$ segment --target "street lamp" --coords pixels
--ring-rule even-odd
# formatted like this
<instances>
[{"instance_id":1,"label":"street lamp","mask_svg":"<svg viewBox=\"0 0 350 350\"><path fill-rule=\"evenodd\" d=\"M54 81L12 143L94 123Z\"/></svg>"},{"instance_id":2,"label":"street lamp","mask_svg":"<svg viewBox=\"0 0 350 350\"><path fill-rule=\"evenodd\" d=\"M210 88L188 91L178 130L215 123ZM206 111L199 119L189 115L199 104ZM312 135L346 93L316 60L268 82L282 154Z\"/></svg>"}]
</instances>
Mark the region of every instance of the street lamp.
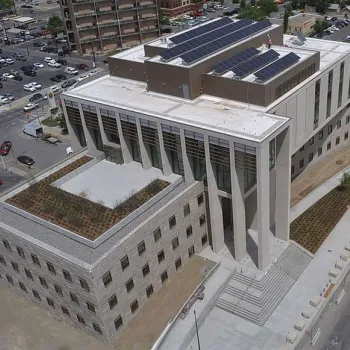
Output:
<instances>
[{"instance_id":1,"label":"street lamp","mask_svg":"<svg viewBox=\"0 0 350 350\"><path fill-rule=\"evenodd\" d=\"M11 141L9 137L8 130L8 128L16 125L16 123L10 123L12 124L8 124L5 128L5 135L7 136L9 141ZM14 161L16 161L14 150L13 144L11 148L12 152L12 156L13 154Z\"/></svg>"}]
</instances>

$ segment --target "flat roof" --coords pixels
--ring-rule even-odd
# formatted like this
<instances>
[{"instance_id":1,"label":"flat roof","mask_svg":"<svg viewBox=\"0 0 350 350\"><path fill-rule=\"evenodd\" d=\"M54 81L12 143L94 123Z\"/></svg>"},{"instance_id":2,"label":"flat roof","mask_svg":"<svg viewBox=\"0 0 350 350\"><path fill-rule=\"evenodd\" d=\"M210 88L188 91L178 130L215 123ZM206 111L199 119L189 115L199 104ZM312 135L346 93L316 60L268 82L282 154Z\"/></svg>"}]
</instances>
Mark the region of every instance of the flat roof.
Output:
<instances>
[{"instance_id":1,"label":"flat roof","mask_svg":"<svg viewBox=\"0 0 350 350\"><path fill-rule=\"evenodd\" d=\"M81 99L102 104L108 106L124 109L156 117L164 121L171 121L223 134L253 141L260 142L283 125L288 122L289 118L264 113L265 108L206 95L202 95L194 100L190 100L147 91L147 83L106 75L64 93L64 97Z\"/></svg>"},{"instance_id":2,"label":"flat roof","mask_svg":"<svg viewBox=\"0 0 350 350\"><path fill-rule=\"evenodd\" d=\"M343 42L334 41L312 38L307 37L305 43L301 43L296 36L288 35L284 35L284 45L294 49L315 51L320 53L320 71L325 69L339 60L343 57L350 53L350 44Z\"/></svg>"},{"instance_id":3,"label":"flat roof","mask_svg":"<svg viewBox=\"0 0 350 350\"><path fill-rule=\"evenodd\" d=\"M37 21L35 19L31 17L18 16L16 17L11 17L11 21L16 22L18 22L24 24L32 22L33 22Z\"/></svg>"}]
</instances>

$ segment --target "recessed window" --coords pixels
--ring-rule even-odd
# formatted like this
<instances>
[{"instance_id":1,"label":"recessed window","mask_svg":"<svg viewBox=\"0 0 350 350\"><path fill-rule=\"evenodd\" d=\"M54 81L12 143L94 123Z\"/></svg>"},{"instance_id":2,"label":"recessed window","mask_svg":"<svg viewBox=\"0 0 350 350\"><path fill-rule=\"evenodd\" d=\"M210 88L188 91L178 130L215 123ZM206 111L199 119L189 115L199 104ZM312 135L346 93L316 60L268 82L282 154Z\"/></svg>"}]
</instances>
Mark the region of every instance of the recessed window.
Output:
<instances>
[{"instance_id":1,"label":"recessed window","mask_svg":"<svg viewBox=\"0 0 350 350\"><path fill-rule=\"evenodd\" d=\"M6 266L6 262L3 256L1 254L0 256L0 263Z\"/></svg>"},{"instance_id":2,"label":"recessed window","mask_svg":"<svg viewBox=\"0 0 350 350\"><path fill-rule=\"evenodd\" d=\"M163 250L159 252L157 256L158 258L158 262L160 263L165 259L165 255Z\"/></svg>"},{"instance_id":3,"label":"recessed window","mask_svg":"<svg viewBox=\"0 0 350 350\"><path fill-rule=\"evenodd\" d=\"M142 269L143 277L146 277L150 272L150 268L148 263L145 265L144 265Z\"/></svg>"},{"instance_id":4,"label":"recessed window","mask_svg":"<svg viewBox=\"0 0 350 350\"><path fill-rule=\"evenodd\" d=\"M157 228L153 233L155 242L157 242L161 237L161 232L160 228Z\"/></svg>"},{"instance_id":5,"label":"recessed window","mask_svg":"<svg viewBox=\"0 0 350 350\"><path fill-rule=\"evenodd\" d=\"M341 120L338 120L337 123L337 129L341 128Z\"/></svg>"},{"instance_id":6,"label":"recessed window","mask_svg":"<svg viewBox=\"0 0 350 350\"><path fill-rule=\"evenodd\" d=\"M27 293L27 290L25 286L22 282L19 282L19 287L20 285L21 290Z\"/></svg>"},{"instance_id":7,"label":"recessed window","mask_svg":"<svg viewBox=\"0 0 350 350\"><path fill-rule=\"evenodd\" d=\"M190 258L195 254L195 250L193 245L188 249L189 257Z\"/></svg>"},{"instance_id":8,"label":"recessed window","mask_svg":"<svg viewBox=\"0 0 350 350\"><path fill-rule=\"evenodd\" d=\"M202 236L201 241L202 242L202 246L206 245L208 241L208 235L206 234Z\"/></svg>"},{"instance_id":9,"label":"recessed window","mask_svg":"<svg viewBox=\"0 0 350 350\"><path fill-rule=\"evenodd\" d=\"M13 270L14 270L19 273L19 267L17 263L13 262L11 262L11 263Z\"/></svg>"},{"instance_id":10,"label":"recessed window","mask_svg":"<svg viewBox=\"0 0 350 350\"><path fill-rule=\"evenodd\" d=\"M99 325L95 323L93 323L93 327L96 332L102 335L102 331Z\"/></svg>"},{"instance_id":11,"label":"recessed window","mask_svg":"<svg viewBox=\"0 0 350 350\"><path fill-rule=\"evenodd\" d=\"M80 315L78 313L77 316L78 322L84 325L86 325L85 322L84 318Z\"/></svg>"},{"instance_id":12,"label":"recessed window","mask_svg":"<svg viewBox=\"0 0 350 350\"><path fill-rule=\"evenodd\" d=\"M299 152L303 152L304 150L304 146L302 146L299 150Z\"/></svg>"},{"instance_id":13,"label":"recessed window","mask_svg":"<svg viewBox=\"0 0 350 350\"><path fill-rule=\"evenodd\" d=\"M33 263L39 266L40 267L41 265L39 260L37 256L33 254L31 254L32 259Z\"/></svg>"},{"instance_id":14,"label":"recessed window","mask_svg":"<svg viewBox=\"0 0 350 350\"><path fill-rule=\"evenodd\" d=\"M329 125L328 128L328 135L332 133L332 125Z\"/></svg>"},{"instance_id":15,"label":"recessed window","mask_svg":"<svg viewBox=\"0 0 350 350\"><path fill-rule=\"evenodd\" d=\"M204 214L199 218L199 222L200 226L203 226L204 225L206 221L205 214Z\"/></svg>"},{"instance_id":16,"label":"recessed window","mask_svg":"<svg viewBox=\"0 0 350 350\"><path fill-rule=\"evenodd\" d=\"M347 140L349 135L347 131L344 135L344 140Z\"/></svg>"},{"instance_id":17,"label":"recessed window","mask_svg":"<svg viewBox=\"0 0 350 350\"><path fill-rule=\"evenodd\" d=\"M309 139L309 145L313 145L314 143L314 137L313 137Z\"/></svg>"},{"instance_id":18,"label":"recessed window","mask_svg":"<svg viewBox=\"0 0 350 350\"><path fill-rule=\"evenodd\" d=\"M291 168L291 174L293 175L295 170L294 167L294 165L292 165Z\"/></svg>"},{"instance_id":19,"label":"recessed window","mask_svg":"<svg viewBox=\"0 0 350 350\"><path fill-rule=\"evenodd\" d=\"M321 130L318 134L318 138L320 141L323 137L323 130Z\"/></svg>"},{"instance_id":20,"label":"recessed window","mask_svg":"<svg viewBox=\"0 0 350 350\"><path fill-rule=\"evenodd\" d=\"M169 219L169 225L170 229L174 228L176 225L176 218L177 217L173 216Z\"/></svg>"},{"instance_id":21,"label":"recessed window","mask_svg":"<svg viewBox=\"0 0 350 350\"><path fill-rule=\"evenodd\" d=\"M167 271L164 271L161 275L161 280L163 284L168 280L168 276Z\"/></svg>"},{"instance_id":22,"label":"recessed window","mask_svg":"<svg viewBox=\"0 0 350 350\"><path fill-rule=\"evenodd\" d=\"M331 148L331 142L328 142L327 145L327 150L330 150Z\"/></svg>"},{"instance_id":23,"label":"recessed window","mask_svg":"<svg viewBox=\"0 0 350 350\"><path fill-rule=\"evenodd\" d=\"M126 285L126 289L128 293L130 293L134 287L134 283L132 278L124 285Z\"/></svg>"},{"instance_id":24,"label":"recessed window","mask_svg":"<svg viewBox=\"0 0 350 350\"><path fill-rule=\"evenodd\" d=\"M106 287L112 282L112 277L110 271L108 271L102 278L105 288Z\"/></svg>"},{"instance_id":25,"label":"recessed window","mask_svg":"<svg viewBox=\"0 0 350 350\"><path fill-rule=\"evenodd\" d=\"M90 302L86 302L87 307L89 311L95 314L96 313L94 304L93 304Z\"/></svg>"},{"instance_id":26,"label":"recessed window","mask_svg":"<svg viewBox=\"0 0 350 350\"><path fill-rule=\"evenodd\" d=\"M146 289L146 294L147 298L150 298L151 296L154 292L152 283L151 285L149 285Z\"/></svg>"},{"instance_id":27,"label":"recessed window","mask_svg":"<svg viewBox=\"0 0 350 350\"><path fill-rule=\"evenodd\" d=\"M130 265L129 260L127 255L123 257L120 262L121 262L121 266L123 271Z\"/></svg>"},{"instance_id":28,"label":"recessed window","mask_svg":"<svg viewBox=\"0 0 350 350\"><path fill-rule=\"evenodd\" d=\"M82 279L78 279L80 280L80 284L82 288L83 289L88 292L90 292L89 286L86 280Z\"/></svg>"},{"instance_id":29,"label":"recessed window","mask_svg":"<svg viewBox=\"0 0 350 350\"><path fill-rule=\"evenodd\" d=\"M79 301L77 295L73 293L70 293L70 295L71 301L78 305L79 305Z\"/></svg>"},{"instance_id":30,"label":"recessed window","mask_svg":"<svg viewBox=\"0 0 350 350\"><path fill-rule=\"evenodd\" d=\"M9 283L13 285L14 285L14 283L12 277L8 275L6 275L6 277Z\"/></svg>"},{"instance_id":31,"label":"recessed window","mask_svg":"<svg viewBox=\"0 0 350 350\"><path fill-rule=\"evenodd\" d=\"M68 271L64 270L63 271L63 275L66 281L69 281L67 282L72 283L72 279L71 275Z\"/></svg>"},{"instance_id":32,"label":"recessed window","mask_svg":"<svg viewBox=\"0 0 350 350\"><path fill-rule=\"evenodd\" d=\"M190 213L190 205L188 204L187 203L184 207L184 217L187 217Z\"/></svg>"},{"instance_id":33,"label":"recessed window","mask_svg":"<svg viewBox=\"0 0 350 350\"><path fill-rule=\"evenodd\" d=\"M52 299L47 297L46 299L49 306L51 306L52 308L56 308L55 307L54 303Z\"/></svg>"},{"instance_id":34,"label":"recessed window","mask_svg":"<svg viewBox=\"0 0 350 350\"><path fill-rule=\"evenodd\" d=\"M340 142L340 137L337 137L336 140L336 144L337 146Z\"/></svg>"},{"instance_id":35,"label":"recessed window","mask_svg":"<svg viewBox=\"0 0 350 350\"><path fill-rule=\"evenodd\" d=\"M304 167L304 159L301 159L299 162L299 167L300 169Z\"/></svg>"},{"instance_id":36,"label":"recessed window","mask_svg":"<svg viewBox=\"0 0 350 350\"><path fill-rule=\"evenodd\" d=\"M350 122L350 116L347 116L346 119L346 124L349 124Z\"/></svg>"},{"instance_id":37,"label":"recessed window","mask_svg":"<svg viewBox=\"0 0 350 350\"><path fill-rule=\"evenodd\" d=\"M319 147L318 150L318 156L321 156L322 154L322 147Z\"/></svg>"},{"instance_id":38,"label":"recessed window","mask_svg":"<svg viewBox=\"0 0 350 350\"><path fill-rule=\"evenodd\" d=\"M175 261L175 266L177 271L182 265L182 263L181 258L179 258Z\"/></svg>"},{"instance_id":39,"label":"recessed window","mask_svg":"<svg viewBox=\"0 0 350 350\"><path fill-rule=\"evenodd\" d=\"M41 301L41 298L39 294L36 290L32 290L33 296L40 301Z\"/></svg>"},{"instance_id":40,"label":"recessed window","mask_svg":"<svg viewBox=\"0 0 350 350\"><path fill-rule=\"evenodd\" d=\"M192 237L193 231L192 226L188 226L186 229L186 234L188 239L191 235Z\"/></svg>"},{"instance_id":41,"label":"recessed window","mask_svg":"<svg viewBox=\"0 0 350 350\"><path fill-rule=\"evenodd\" d=\"M55 275L56 275L55 267L54 266L51 262L47 262L47 265L49 272Z\"/></svg>"},{"instance_id":42,"label":"recessed window","mask_svg":"<svg viewBox=\"0 0 350 350\"><path fill-rule=\"evenodd\" d=\"M114 294L108 301L110 309L111 311L118 303L118 301L116 295Z\"/></svg>"},{"instance_id":43,"label":"recessed window","mask_svg":"<svg viewBox=\"0 0 350 350\"><path fill-rule=\"evenodd\" d=\"M137 310L138 308L138 301L135 299L130 305L131 312L134 314Z\"/></svg>"},{"instance_id":44,"label":"recessed window","mask_svg":"<svg viewBox=\"0 0 350 350\"><path fill-rule=\"evenodd\" d=\"M203 193L201 194L197 197L197 201L199 207L200 206L204 203L204 195Z\"/></svg>"},{"instance_id":45,"label":"recessed window","mask_svg":"<svg viewBox=\"0 0 350 350\"><path fill-rule=\"evenodd\" d=\"M146 250L145 242L143 240L137 247L139 256L141 256Z\"/></svg>"},{"instance_id":46,"label":"recessed window","mask_svg":"<svg viewBox=\"0 0 350 350\"><path fill-rule=\"evenodd\" d=\"M31 273L28 269L24 269L25 273L27 277L28 278L32 280L33 280L33 277Z\"/></svg>"},{"instance_id":47,"label":"recessed window","mask_svg":"<svg viewBox=\"0 0 350 350\"><path fill-rule=\"evenodd\" d=\"M24 259L25 259L25 255L24 250L20 247L16 247L17 249L17 251L20 257Z\"/></svg>"},{"instance_id":48,"label":"recessed window","mask_svg":"<svg viewBox=\"0 0 350 350\"><path fill-rule=\"evenodd\" d=\"M122 317L120 316L114 321L115 329L118 330L123 324Z\"/></svg>"},{"instance_id":49,"label":"recessed window","mask_svg":"<svg viewBox=\"0 0 350 350\"><path fill-rule=\"evenodd\" d=\"M67 308L63 306L61 306L61 309L64 315L65 314L66 316L70 316L68 308Z\"/></svg>"},{"instance_id":50,"label":"recessed window","mask_svg":"<svg viewBox=\"0 0 350 350\"><path fill-rule=\"evenodd\" d=\"M9 251L11 252L12 250L10 245L8 241L7 240L3 240L4 247Z\"/></svg>"},{"instance_id":51,"label":"recessed window","mask_svg":"<svg viewBox=\"0 0 350 350\"><path fill-rule=\"evenodd\" d=\"M179 244L179 240L177 236L176 239L175 237L172 241L172 244L173 250L177 250L175 249L178 248Z\"/></svg>"},{"instance_id":52,"label":"recessed window","mask_svg":"<svg viewBox=\"0 0 350 350\"><path fill-rule=\"evenodd\" d=\"M313 158L313 153L312 151L309 155L309 162L312 162Z\"/></svg>"},{"instance_id":53,"label":"recessed window","mask_svg":"<svg viewBox=\"0 0 350 350\"><path fill-rule=\"evenodd\" d=\"M39 276L39 280L41 284L41 285L47 289L48 287L47 283L45 279L46 278L40 277Z\"/></svg>"},{"instance_id":54,"label":"recessed window","mask_svg":"<svg viewBox=\"0 0 350 350\"><path fill-rule=\"evenodd\" d=\"M60 294L58 295L63 296L63 291L61 287L55 284L54 283L54 288L57 294Z\"/></svg>"}]
</instances>

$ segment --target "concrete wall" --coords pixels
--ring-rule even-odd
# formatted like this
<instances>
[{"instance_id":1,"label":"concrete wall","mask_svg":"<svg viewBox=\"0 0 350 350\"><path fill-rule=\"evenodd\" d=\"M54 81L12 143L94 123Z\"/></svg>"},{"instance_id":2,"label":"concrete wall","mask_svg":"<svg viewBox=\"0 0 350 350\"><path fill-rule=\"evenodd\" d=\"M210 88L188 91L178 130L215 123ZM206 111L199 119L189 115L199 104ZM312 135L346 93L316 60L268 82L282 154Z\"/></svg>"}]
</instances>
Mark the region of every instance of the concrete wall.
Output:
<instances>
[{"instance_id":1,"label":"concrete wall","mask_svg":"<svg viewBox=\"0 0 350 350\"><path fill-rule=\"evenodd\" d=\"M113 57L108 57L108 65L110 74L116 76L129 79L146 82L145 67L143 62L130 61Z\"/></svg>"}]
</instances>

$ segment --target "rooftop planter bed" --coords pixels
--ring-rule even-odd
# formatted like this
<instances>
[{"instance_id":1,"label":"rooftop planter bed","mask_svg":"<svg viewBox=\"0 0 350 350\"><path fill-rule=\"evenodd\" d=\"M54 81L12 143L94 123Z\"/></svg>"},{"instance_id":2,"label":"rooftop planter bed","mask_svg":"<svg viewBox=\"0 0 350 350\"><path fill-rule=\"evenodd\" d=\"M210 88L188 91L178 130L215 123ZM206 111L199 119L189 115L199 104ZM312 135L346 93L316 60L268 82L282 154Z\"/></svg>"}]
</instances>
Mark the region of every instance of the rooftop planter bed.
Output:
<instances>
[{"instance_id":1,"label":"rooftop planter bed","mask_svg":"<svg viewBox=\"0 0 350 350\"><path fill-rule=\"evenodd\" d=\"M114 210L103 205L103 202L96 203L89 200L85 194L75 195L51 185L52 183L90 161L92 158L84 156L42 180L32 184L31 186L7 200L8 203L50 222L73 232L91 240L95 240L103 233L123 219L169 185L169 183L165 181L157 179L153 181L143 189L133 195L122 203L116 203Z\"/></svg>"},{"instance_id":2,"label":"rooftop planter bed","mask_svg":"<svg viewBox=\"0 0 350 350\"><path fill-rule=\"evenodd\" d=\"M345 173L338 186L323 197L291 223L290 230L290 238L298 243L313 254L315 254L324 241L345 213L347 211L350 200L350 175Z\"/></svg>"}]
</instances>

